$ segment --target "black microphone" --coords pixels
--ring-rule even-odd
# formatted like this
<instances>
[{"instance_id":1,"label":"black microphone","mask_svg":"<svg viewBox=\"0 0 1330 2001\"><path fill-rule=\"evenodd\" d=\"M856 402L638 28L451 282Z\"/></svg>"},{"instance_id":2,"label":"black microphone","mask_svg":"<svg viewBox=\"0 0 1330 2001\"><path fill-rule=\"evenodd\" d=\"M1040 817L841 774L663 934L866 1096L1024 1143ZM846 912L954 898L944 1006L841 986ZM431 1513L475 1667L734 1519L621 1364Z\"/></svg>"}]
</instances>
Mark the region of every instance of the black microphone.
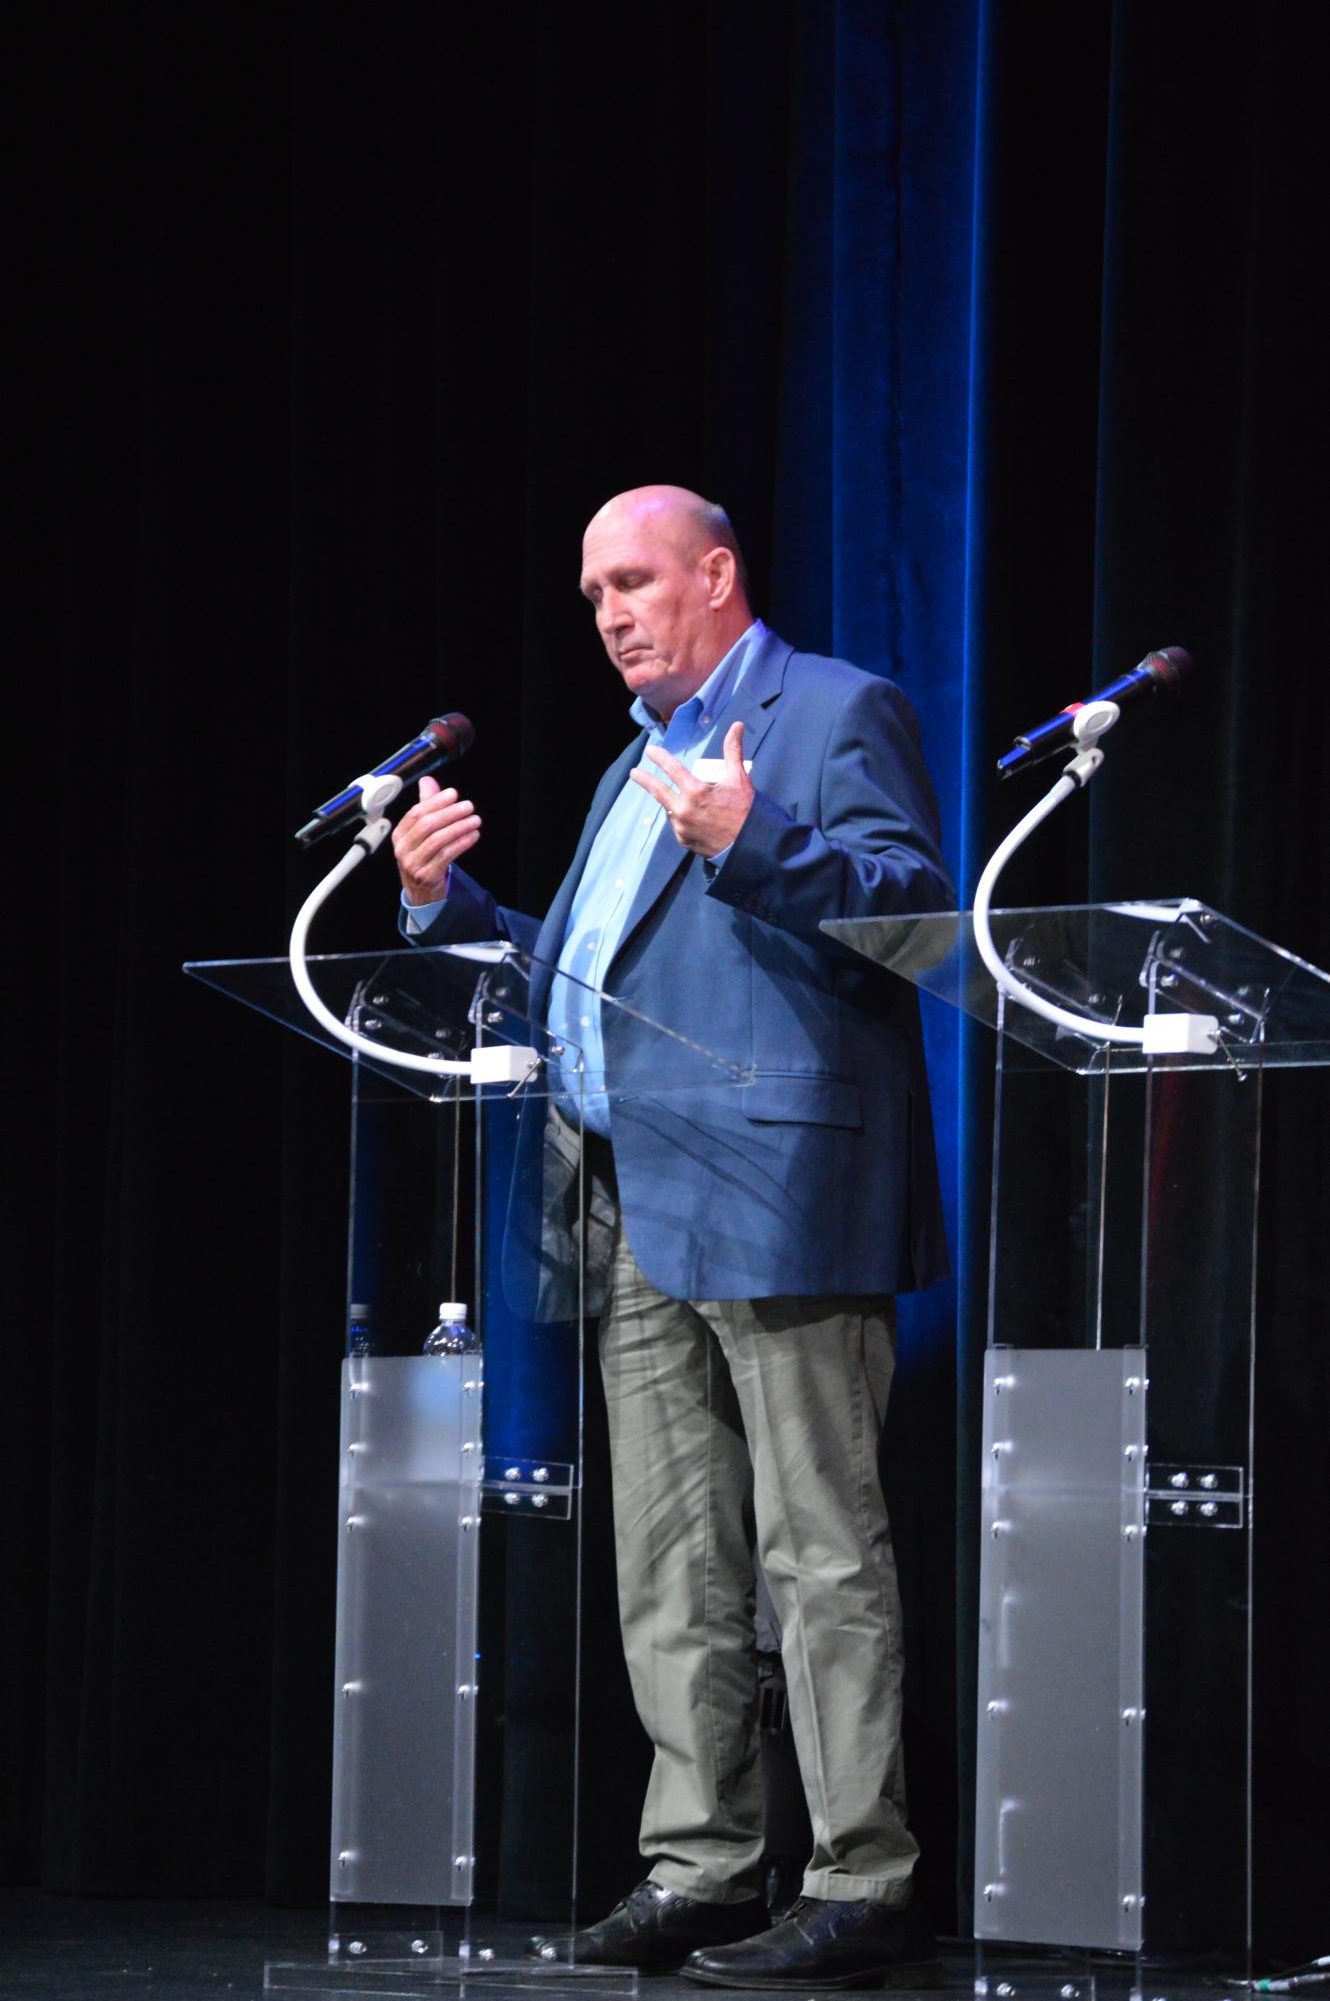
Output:
<instances>
[{"instance_id":1,"label":"black microphone","mask_svg":"<svg viewBox=\"0 0 1330 2001\"><path fill-rule=\"evenodd\" d=\"M1195 670L1191 655L1180 646L1169 646L1147 654L1139 664L1088 699L1092 702L1111 701L1121 706L1145 694L1176 691L1185 677ZM1003 779L1075 744L1074 729L1076 714L1087 704L1077 701L1047 721L1016 737L1015 748L998 759L997 772Z\"/></svg>"},{"instance_id":2,"label":"black microphone","mask_svg":"<svg viewBox=\"0 0 1330 2001\"><path fill-rule=\"evenodd\" d=\"M458 712L453 712L428 722L423 731L386 760L375 766L369 776L396 775L404 782L461 757L474 744L475 732L470 721ZM363 816L361 789L358 780L317 809L311 820L296 833L295 840L305 848Z\"/></svg>"}]
</instances>

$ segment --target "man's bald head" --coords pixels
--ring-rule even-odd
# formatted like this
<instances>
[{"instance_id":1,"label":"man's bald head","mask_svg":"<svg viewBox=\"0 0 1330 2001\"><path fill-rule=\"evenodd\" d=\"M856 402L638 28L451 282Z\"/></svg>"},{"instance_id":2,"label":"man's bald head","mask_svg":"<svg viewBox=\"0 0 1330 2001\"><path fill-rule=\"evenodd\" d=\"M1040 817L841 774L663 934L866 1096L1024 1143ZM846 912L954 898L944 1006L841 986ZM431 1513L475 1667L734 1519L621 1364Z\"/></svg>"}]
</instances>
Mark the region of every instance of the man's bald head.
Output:
<instances>
[{"instance_id":1,"label":"man's bald head","mask_svg":"<svg viewBox=\"0 0 1330 2001\"><path fill-rule=\"evenodd\" d=\"M753 620L737 540L725 512L689 489L651 484L616 495L593 515L584 536L581 590L596 610L597 626L608 654L629 688L665 720L695 692Z\"/></svg>"},{"instance_id":2,"label":"man's bald head","mask_svg":"<svg viewBox=\"0 0 1330 2001\"><path fill-rule=\"evenodd\" d=\"M733 557L738 584L746 607L749 599L749 572L735 531L725 508L689 489L668 483L658 483L627 490L607 501L592 518L589 529L607 517L624 516L652 528L668 540L685 560L693 561L714 547L728 550Z\"/></svg>"}]
</instances>

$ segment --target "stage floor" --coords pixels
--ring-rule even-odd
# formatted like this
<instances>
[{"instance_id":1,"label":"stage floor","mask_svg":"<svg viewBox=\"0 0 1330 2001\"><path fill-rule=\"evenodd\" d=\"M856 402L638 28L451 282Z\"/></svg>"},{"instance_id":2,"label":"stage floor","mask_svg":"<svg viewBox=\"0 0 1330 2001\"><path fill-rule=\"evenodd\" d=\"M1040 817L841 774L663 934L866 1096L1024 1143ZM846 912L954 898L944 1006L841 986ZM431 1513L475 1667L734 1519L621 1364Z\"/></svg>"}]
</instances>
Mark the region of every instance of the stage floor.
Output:
<instances>
[{"instance_id":1,"label":"stage floor","mask_svg":"<svg viewBox=\"0 0 1330 2001\"><path fill-rule=\"evenodd\" d=\"M219 2001L262 2001L266 1961L316 1965L327 1941L324 1918L317 1910L279 1910L257 1901L161 1902L60 1898L31 1891L0 1890L0 2001ZM1088 1976L1084 1965L1012 1955L987 1964L989 2001L1128 2001L1132 1986L1128 1964L1097 1963ZM1241 1990L1224 1982L1221 1969L1153 1968L1141 2001L1240 2001ZM976 1988L973 1949L951 1941L944 1944L945 1996L971 2001ZM651 2001L697 2001L706 1990L674 1976L643 1977L641 1991ZM467 1984L503 2001L505 1982L497 1975ZM353 1984L302 1985L304 1993L351 1996ZM565 2001L571 1987L559 1982L559 2001ZM418 1993L449 1991L437 1986L412 1989ZM513 1950L520 1950L521 1933L514 1929Z\"/></svg>"}]
</instances>

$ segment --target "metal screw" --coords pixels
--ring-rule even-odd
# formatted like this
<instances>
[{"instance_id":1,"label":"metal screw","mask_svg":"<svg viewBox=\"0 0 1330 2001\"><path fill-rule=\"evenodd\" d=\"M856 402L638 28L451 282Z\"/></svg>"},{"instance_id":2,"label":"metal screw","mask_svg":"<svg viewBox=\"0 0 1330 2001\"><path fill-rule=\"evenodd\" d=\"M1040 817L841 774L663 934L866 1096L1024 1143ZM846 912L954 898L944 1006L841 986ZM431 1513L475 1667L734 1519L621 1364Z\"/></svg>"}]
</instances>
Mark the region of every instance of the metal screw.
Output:
<instances>
[{"instance_id":1,"label":"metal screw","mask_svg":"<svg viewBox=\"0 0 1330 2001\"><path fill-rule=\"evenodd\" d=\"M1179 1471L1170 1476L1170 1484L1175 1488L1186 1488L1189 1484L1189 1475L1184 1471Z\"/></svg>"},{"instance_id":2,"label":"metal screw","mask_svg":"<svg viewBox=\"0 0 1330 2001\"><path fill-rule=\"evenodd\" d=\"M1218 1512L1218 1504L1212 1501L1206 1501L1200 1504L1200 1512L1204 1518L1212 1518L1216 1516Z\"/></svg>"},{"instance_id":3,"label":"metal screw","mask_svg":"<svg viewBox=\"0 0 1330 2001\"><path fill-rule=\"evenodd\" d=\"M1170 1513L1176 1517L1186 1517L1190 1512L1190 1503L1182 1500L1174 1500L1170 1505Z\"/></svg>"},{"instance_id":4,"label":"metal screw","mask_svg":"<svg viewBox=\"0 0 1330 2001\"><path fill-rule=\"evenodd\" d=\"M534 1509L543 1509L546 1507L548 1498L545 1494L534 1494L531 1503Z\"/></svg>"},{"instance_id":5,"label":"metal screw","mask_svg":"<svg viewBox=\"0 0 1330 2001\"><path fill-rule=\"evenodd\" d=\"M1217 1476L1213 1473L1207 1473L1202 1476L1199 1483L1202 1488L1208 1490L1213 1490L1217 1488L1218 1484Z\"/></svg>"},{"instance_id":6,"label":"metal screw","mask_svg":"<svg viewBox=\"0 0 1330 2001\"><path fill-rule=\"evenodd\" d=\"M542 1466L535 1468L532 1475L533 1481L538 1483L547 1481L549 1477L548 1469Z\"/></svg>"},{"instance_id":7,"label":"metal screw","mask_svg":"<svg viewBox=\"0 0 1330 2001\"><path fill-rule=\"evenodd\" d=\"M493 1947L483 1947L479 1949L478 1957L483 1961L492 1961L495 1956Z\"/></svg>"},{"instance_id":8,"label":"metal screw","mask_svg":"<svg viewBox=\"0 0 1330 2001\"><path fill-rule=\"evenodd\" d=\"M348 1946L348 1951L351 1955L358 1956L363 1955L367 1949L364 1943L359 1940L352 1940Z\"/></svg>"}]
</instances>

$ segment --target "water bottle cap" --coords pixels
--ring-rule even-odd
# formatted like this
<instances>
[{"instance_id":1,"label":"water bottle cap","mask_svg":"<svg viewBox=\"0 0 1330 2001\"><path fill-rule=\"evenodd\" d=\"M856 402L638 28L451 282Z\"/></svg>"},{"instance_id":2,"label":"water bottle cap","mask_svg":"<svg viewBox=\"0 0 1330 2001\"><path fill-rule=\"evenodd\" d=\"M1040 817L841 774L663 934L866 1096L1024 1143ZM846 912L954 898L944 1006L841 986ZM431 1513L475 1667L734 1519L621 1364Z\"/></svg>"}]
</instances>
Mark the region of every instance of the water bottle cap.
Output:
<instances>
[{"instance_id":1,"label":"water bottle cap","mask_svg":"<svg viewBox=\"0 0 1330 2001\"><path fill-rule=\"evenodd\" d=\"M440 1323L447 1324L460 1323L465 1325L468 1310L466 1303L453 1301L440 1303L438 1310Z\"/></svg>"}]
</instances>

